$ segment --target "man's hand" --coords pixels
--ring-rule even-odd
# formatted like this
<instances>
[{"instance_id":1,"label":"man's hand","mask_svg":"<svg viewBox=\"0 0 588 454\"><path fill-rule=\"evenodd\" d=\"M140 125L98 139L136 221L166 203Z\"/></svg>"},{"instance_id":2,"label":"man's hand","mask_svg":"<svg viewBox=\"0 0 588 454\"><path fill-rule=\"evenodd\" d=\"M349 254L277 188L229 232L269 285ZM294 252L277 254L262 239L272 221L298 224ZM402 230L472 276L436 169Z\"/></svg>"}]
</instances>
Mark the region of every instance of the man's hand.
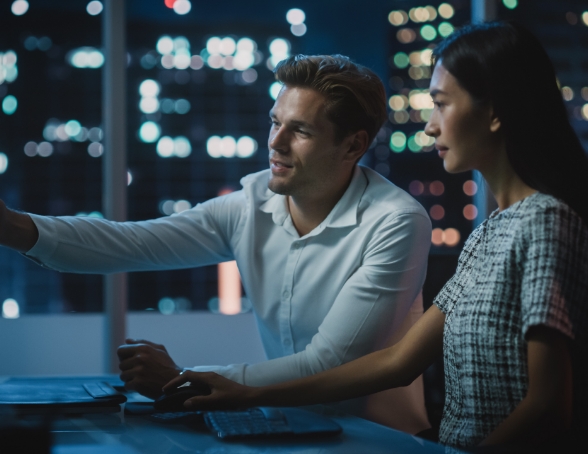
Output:
<instances>
[{"instance_id":1,"label":"man's hand","mask_svg":"<svg viewBox=\"0 0 588 454\"><path fill-rule=\"evenodd\" d=\"M127 339L126 344L119 347L117 351L119 359L119 367L121 371L120 378L125 384L126 389L136 391L150 398L158 398L162 393L162 387L171 380L179 375L182 370L172 359L163 345L157 344L144 340Z\"/></svg>"},{"instance_id":2,"label":"man's hand","mask_svg":"<svg viewBox=\"0 0 588 454\"><path fill-rule=\"evenodd\" d=\"M27 252L34 246L38 239L39 235L37 228L29 215L10 210L6 206L4 202L0 199L0 245L6 246L21 252Z\"/></svg>"},{"instance_id":3,"label":"man's hand","mask_svg":"<svg viewBox=\"0 0 588 454\"><path fill-rule=\"evenodd\" d=\"M212 372L201 372L186 371L172 380L164 386L164 391L168 392L188 382L193 386L200 388L208 388L211 394L193 397L187 400L184 405L187 409L207 411L214 410L230 410L250 407L260 405L255 395L256 390L260 390L261 388L248 387L232 381L222 376Z\"/></svg>"}]
</instances>

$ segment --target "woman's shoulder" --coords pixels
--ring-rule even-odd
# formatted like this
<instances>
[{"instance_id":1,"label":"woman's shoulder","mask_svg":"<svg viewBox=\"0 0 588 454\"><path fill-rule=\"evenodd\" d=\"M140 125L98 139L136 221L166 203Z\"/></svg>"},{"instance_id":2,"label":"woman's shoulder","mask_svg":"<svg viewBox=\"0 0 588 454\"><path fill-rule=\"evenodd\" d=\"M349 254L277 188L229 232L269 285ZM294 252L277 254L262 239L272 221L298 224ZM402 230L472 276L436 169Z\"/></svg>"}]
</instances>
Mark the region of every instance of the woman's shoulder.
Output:
<instances>
[{"instance_id":1,"label":"woman's shoulder","mask_svg":"<svg viewBox=\"0 0 588 454\"><path fill-rule=\"evenodd\" d=\"M526 224L530 227L536 227L548 224L553 227L558 224L564 224L570 226L574 225L583 230L587 229L579 215L566 203L562 200L548 194L537 192L519 202L520 206L516 211L520 222Z\"/></svg>"}]
</instances>

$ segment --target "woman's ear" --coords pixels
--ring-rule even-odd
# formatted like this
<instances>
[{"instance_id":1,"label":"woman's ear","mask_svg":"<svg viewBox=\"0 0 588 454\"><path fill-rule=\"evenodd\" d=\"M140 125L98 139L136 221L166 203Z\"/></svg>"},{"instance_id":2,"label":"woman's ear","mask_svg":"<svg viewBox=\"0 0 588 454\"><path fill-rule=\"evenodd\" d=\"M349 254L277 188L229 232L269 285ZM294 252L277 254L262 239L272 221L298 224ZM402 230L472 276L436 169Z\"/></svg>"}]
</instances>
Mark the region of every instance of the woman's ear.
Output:
<instances>
[{"instance_id":1,"label":"woman's ear","mask_svg":"<svg viewBox=\"0 0 588 454\"><path fill-rule=\"evenodd\" d=\"M490 131L494 133L495 132L499 131L499 130L501 126L501 122L499 118L495 114L493 109L491 109L490 112L491 119L490 126Z\"/></svg>"}]
</instances>

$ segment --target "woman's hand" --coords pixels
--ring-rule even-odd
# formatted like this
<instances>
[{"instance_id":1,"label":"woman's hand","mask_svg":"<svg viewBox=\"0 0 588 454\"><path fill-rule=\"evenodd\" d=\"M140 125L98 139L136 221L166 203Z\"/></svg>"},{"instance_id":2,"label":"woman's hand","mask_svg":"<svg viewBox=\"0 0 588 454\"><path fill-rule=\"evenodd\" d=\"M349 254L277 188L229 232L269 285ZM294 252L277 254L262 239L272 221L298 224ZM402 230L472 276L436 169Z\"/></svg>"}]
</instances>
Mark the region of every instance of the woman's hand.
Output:
<instances>
[{"instance_id":1,"label":"woman's hand","mask_svg":"<svg viewBox=\"0 0 588 454\"><path fill-rule=\"evenodd\" d=\"M239 384L213 372L201 372L186 371L173 379L162 388L165 393L186 383L199 387L208 387L210 390L210 394L191 398L184 403L185 407L191 410L201 410L205 411L216 410L230 410L255 406L257 405L255 398L255 388L250 387Z\"/></svg>"}]
</instances>

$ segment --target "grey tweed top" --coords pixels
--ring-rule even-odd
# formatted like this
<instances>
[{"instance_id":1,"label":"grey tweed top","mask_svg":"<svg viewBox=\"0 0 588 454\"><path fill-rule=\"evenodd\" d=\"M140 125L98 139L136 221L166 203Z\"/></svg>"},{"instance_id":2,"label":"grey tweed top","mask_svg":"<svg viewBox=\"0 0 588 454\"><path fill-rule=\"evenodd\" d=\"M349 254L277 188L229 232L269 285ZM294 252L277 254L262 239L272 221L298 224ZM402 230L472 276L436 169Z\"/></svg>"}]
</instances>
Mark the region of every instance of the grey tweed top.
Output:
<instances>
[{"instance_id":1,"label":"grey tweed top","mask_svg":"<svg viewBox=\"0 0 588 454\"><path fill-rule=\"evenodd\" d=\"M570 339L574 377L574 426L586 424L588 404L588 350L586 343L588 332L588 227L564 202L548 195L536 193L500 212L496 211L470 235L460 256L456 273L443 288L433 303L446 314L443 345L444 350L446 399L440 433L440 442L462 447L476 445L492 432L515 408L526 395L528 383L526 333L531 326L544 325L559 331Z\"/></svg>"}]
</instances>

